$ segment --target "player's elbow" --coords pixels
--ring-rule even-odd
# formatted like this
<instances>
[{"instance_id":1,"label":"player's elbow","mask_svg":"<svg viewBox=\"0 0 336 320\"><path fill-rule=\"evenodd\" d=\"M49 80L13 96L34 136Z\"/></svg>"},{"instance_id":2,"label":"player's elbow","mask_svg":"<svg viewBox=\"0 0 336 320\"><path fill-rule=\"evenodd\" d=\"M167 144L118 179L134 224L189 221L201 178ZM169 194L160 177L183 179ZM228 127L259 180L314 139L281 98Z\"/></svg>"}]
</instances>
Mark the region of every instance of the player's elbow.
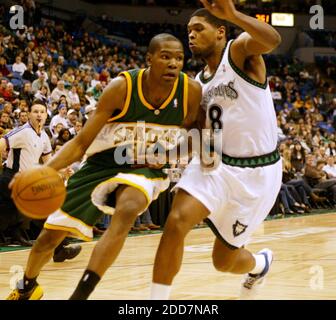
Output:
<instances>
[{"instance_id":1,"label":"player's elbow","mask_svg":"<svg viewBox=\"0 0 336 320\"><path fill-rule=\"evenodd\" d=\"M282 40L282 38L280 34L281 33L276 32L275 37L275 47L277 47L281 44Z\"/></svg>"},{"instance_id":2,"label":"player's elbow","mask_svg":"<svg viewBox=\"0 0 336 320\"><path fill-rule=\"evenodd\" d=\"M281 36L275 29L274 32L269 42L270 48L272 50L276 49L280 44L281 44L282 40Z\"/></svg>"},{"instance_id":3,"label":"player's elbow","mask_svg":"<svg viewBox=\"0 0 336 320\"><path fill-rule=\"evenodd\" d=\"M271 38L265 43L263 45L263 54L268 54L275 50L281 43L281 38L280 34L277 35Z\"/></svg>"}]
</instances>

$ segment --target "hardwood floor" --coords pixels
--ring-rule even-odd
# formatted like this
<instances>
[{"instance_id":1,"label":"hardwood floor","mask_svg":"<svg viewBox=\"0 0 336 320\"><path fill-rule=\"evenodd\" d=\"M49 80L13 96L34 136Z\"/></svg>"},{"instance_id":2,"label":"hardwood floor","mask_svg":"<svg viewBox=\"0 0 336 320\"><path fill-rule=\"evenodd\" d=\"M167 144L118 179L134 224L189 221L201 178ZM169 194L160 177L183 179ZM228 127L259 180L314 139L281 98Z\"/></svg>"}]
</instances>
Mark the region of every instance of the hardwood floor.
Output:
<instances>
[{"instance_id":1,"label":"hardwood floor","mask_svg":"<svg viewBox=\"0 0 336 320\"><path fill-rule=\"evenodd\" d=\"M265 247L271 248L274 252L275 259L265 285L261 289L256 299L336 299L336 214L325 214L295 218L266 221L253 237L248 247L251 251L255 252ZM174 281L171 299L238 299L241 276L220 273L215 270L211 261L211 252L214 236L209 228L194 229L187 237L182 269ZM128 238L124 248L114 265L110 268L92 295L90 299L147 299L149 295L149 287L151 279L152 267L156 249L161 235L155 234ZM45 294L43 299L67 299L73 291L88 261L90 254L95 243L83 243L83 249L79 256L73 260L62 263L55 263L51 262L46 265L39 278L40 283L44 289ZM0 253L0 299L5 298L10 291L10 285L16 281L14 271L23 270L30 250Z\"/></svg>"}]
</instances>

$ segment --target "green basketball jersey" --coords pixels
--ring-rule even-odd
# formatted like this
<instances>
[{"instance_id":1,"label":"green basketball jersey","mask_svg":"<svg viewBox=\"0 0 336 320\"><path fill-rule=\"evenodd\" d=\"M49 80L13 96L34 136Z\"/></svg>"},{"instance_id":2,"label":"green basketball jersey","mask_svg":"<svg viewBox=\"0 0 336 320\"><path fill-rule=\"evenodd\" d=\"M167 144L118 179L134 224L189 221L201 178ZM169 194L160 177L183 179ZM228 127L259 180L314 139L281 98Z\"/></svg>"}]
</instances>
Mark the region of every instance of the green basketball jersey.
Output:
<instances>
[{"instance_id":1,"label":"green basketball jersey","mask_svg":"<svg viewBox=\"0 0 336 320\"><path fill-rule=\"evenodd\" d=\"M168 150L172 148L176 145L180 130L179 129L187 113L188 99L188 79L187 75L181 72L175 82L171 93L161 106L155 107L150 104L143 95L142 86L142 80L145 69L136 69L123 72L120 75L124 76L127 82L127 93L125 103L120 113L110 119L97 136L87 151L87 155L90 161L104 165L125 165L115 161L115 153L123 152L123 148L140 149L142 154L145 148L151 148L155 145L159 145L161 149ZM124 156L119 154L119 158Z\"/></svg>"}]
</instances>

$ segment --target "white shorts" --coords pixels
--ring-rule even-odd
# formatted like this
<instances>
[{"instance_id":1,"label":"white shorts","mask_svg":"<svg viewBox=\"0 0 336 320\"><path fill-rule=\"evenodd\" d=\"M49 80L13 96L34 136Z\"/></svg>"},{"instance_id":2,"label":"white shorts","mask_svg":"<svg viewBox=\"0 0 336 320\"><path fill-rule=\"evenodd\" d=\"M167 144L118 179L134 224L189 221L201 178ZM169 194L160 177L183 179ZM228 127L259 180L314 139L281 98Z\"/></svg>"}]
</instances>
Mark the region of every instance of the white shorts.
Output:
<instances>
[{"instance_id":1,"label":"white shorts","mask_svg":"<svg viewBox=\"0 0 336 320\"><path fill-rule=\"evenodd\" d=\"M221 162L217 168L210 172L204 172L199 162L199 158L194 158L184 171L181 178L176 187L184 190L202 203L210 212L207 221L216 236L231 248L239 248L245 245L248 241L252 233L257 229L267 216L272 208L278 195L281 186L282 178L282 164L281 160L272 165L254 168L243 168L226 165Z\"/></svg>"}]
</instances>

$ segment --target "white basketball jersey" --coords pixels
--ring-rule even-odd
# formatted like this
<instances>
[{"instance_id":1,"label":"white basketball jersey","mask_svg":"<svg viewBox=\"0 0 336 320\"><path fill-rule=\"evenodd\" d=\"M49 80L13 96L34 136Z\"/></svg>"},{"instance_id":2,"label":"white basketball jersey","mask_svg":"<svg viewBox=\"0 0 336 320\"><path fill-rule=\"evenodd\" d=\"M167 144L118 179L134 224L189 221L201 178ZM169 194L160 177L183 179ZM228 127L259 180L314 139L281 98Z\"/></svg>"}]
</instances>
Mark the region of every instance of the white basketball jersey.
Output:
<instances>
[{"instance_id":1,"label":"white basketball jersey","mask_svg":"<svg viewBox=\"0 0 336 320\"><path fill-rule=\"evenodd\" d=\"M197 75L196 80L201 84L203 93L202 106L207 112L206 128L216 129L221 128L219 132L222 136L222 152L227 155L234 157L252 157L270 153L276 149L277 143L277 127L276 116L270 90L267 82L263 85L251 79L236 67L230 57L229 51L232 39L227 45L221 61L214 75L208 79L204 79L203 72Z\"/></svg>"}]
</instances>

